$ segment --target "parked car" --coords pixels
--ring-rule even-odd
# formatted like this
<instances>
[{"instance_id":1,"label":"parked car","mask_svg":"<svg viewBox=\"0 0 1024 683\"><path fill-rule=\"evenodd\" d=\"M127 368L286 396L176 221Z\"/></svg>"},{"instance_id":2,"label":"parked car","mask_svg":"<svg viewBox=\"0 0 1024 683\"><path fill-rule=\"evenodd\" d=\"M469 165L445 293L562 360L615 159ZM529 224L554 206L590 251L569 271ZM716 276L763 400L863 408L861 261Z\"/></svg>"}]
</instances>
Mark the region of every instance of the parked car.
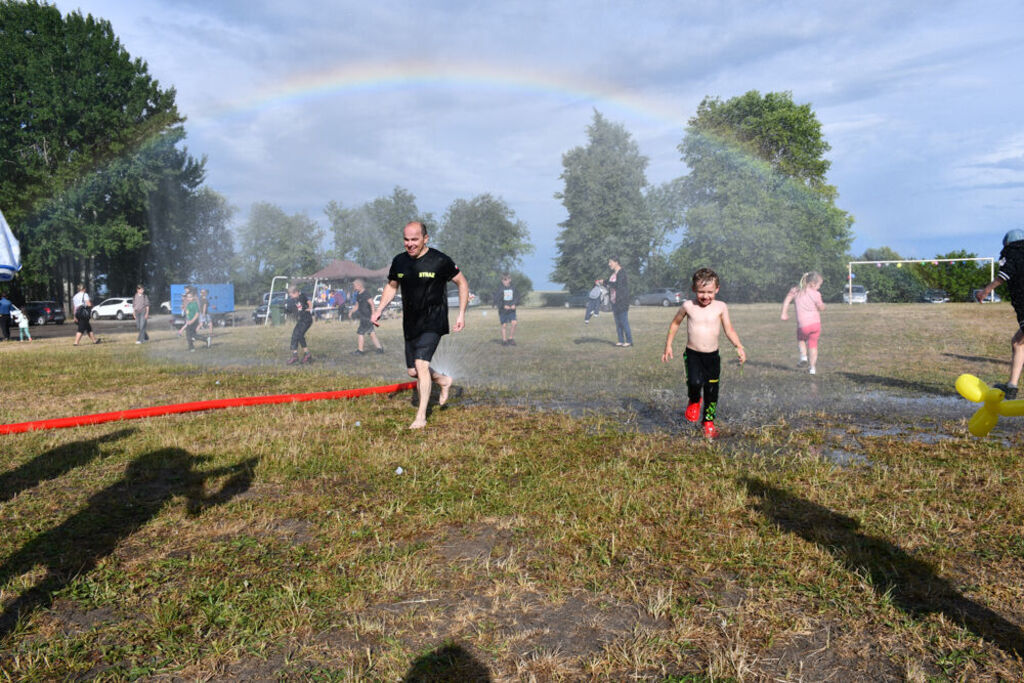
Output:
<instances>
[{"instance_id":1,"label":"parked car","mask_svg":"<svg viewBox=\"0 0 1024 683\"><path fill-rule=\"evenodd\" d=\"M458 308L459 304L459 300L458 289L447 291L447 301L449 308ZM479 306L480 301L476 294L470 292L469 295L468 307Z\"/></svg>"},{"instance_id":2,"label":"parked car","mask_svg":"<svg viewBox=\"0 0 1024 683\"><path fill-rule=\"evenodd\" d=\"M582 307L586 307L589 299L589 293L581 293L579 294L570 294L566 299L564 303L564 308Z\"/></svg>"},{"instance_id":3,"label":"parked car","mask_svg":"<svg viewBox=\"0 0 1024 683\"><path fill-rule=\"evenodd\" d=\"M101 318L114 318L118 320L122 320L128 318L134 319L133 299L129 297L116 297L107 299L92 308L91 313L92 319L97 320Z\"/></svg>"},{"instance_id":4,"label":"parked car","mask_svg":"<svg viewBox=\"0 0 1024 683\"><path fill-rule=\"evenodd\" d=\"M981 303L998 303L1002 301L1001 297L994 292L990 293L989 297L985 298ZM972 290L968 299L969 301L973 302L977 302L977 293L983 291L980 287Z\"/></svg>"},{"instance_id":5,"label":"parked car","mask_svg":"<svg viewBox=\"0 0 1024 683\"><path fill-rule=\"evenodd\" d=\"M863 285L849 285L851 286L844 287L841 295L843 303L861 303L866 304L868 301L868 292Z\"/></svg>"},{"instance_id":6,"label":"parked car","mask_svg":"<svg viewBox=\"0 0 1024 683\"><path fill-rule=\"evenodd\" d=\"M659 288L646 293L635 296L633 300L633 305L659 305L664 307L681 305L687 296L682 291L672 288Z\"/></svg>"},{"instance_id":7,"label":"parked car","mask_svg":"<svg viewBox=\"0 0 1024 683\"><path fill-rule=\"evenodd\" d=\"M63 307L55 301L27 301L22 309L29 319L30 324L41 325L51 322L57 324L64 324L66 319Z\"/></svg>"},{"instance_id":8,"label":"parked car","mask_svg":"<svg viewBox=\"0 0 1024 683\"><path fill-rule=\"evenodd\" d=\"M948 294L944 290L938 289L926 289L921 297L921 302L928 303L946 303L950 301Z\"/></svg>"},{"instance_id":9,"label":"parked car","mask_svg":"<svg viewBox=\"0 0 1024 683\"><path fill-rule=\"evenodd\" d=\"M387 311L397 312L402 310L402 299L401 294L396 294L387 307ZM376 294L372 300L374 310L376 310L380 303L381 294Z\"/></svg>"}]
</instances>

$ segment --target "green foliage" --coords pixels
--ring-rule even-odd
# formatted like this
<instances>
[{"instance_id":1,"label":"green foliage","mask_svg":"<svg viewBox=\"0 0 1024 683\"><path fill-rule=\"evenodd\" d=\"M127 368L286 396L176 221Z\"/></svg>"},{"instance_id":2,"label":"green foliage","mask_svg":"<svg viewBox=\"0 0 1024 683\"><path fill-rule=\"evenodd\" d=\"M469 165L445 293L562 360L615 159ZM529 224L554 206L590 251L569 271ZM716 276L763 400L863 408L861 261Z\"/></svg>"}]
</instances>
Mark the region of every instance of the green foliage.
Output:
<instances>
[{"instance_id":1,"label":"green foliage","mask_svg":"<svg viewBox=\"0 0 1024 683\"><path fill-rule=\"evenodd\" d=\"M869 302L890 302L897 303L918 301L925 287L915 270L904 264L902 268L890 263L882 266L868 265L854 266L854 283L865 287L869 294ZM863 255L853 260L876 261L885 261L900 260L904 258L888 247L865 250ZM833 285L828 283L827 293L832 294L836 300L841 300L841 291L846 281L845 277Z\"/></svg>"},{"instance_id":2,"label":"green foliage","mask_svg":"<svg viewBox=\"0 0 1024 683\"><path fill-rule=\"evenodd\" d=\"M395 186L391 196L378 198L357 207L347 209L333 200L324 208L334 234L335 257L353 261L367 268L378 269L389 265L393 256L401 250L401 230L407 223L421 218L414 195L406 189Z\"/></svg>"},{"instance_id":3,"label":"green foliage","mask_svg":"<svg viewBox=\"0 0 1024 683\"><path fill-rule=\"evenodd\" d=\"M775 300L807 270L821 271L827 281L838 282L844 280L844 256L852 239L852 218L833 204L837 191L824 180L829 164L822 156L830 148L821 135L820 125L809 105L795 105L788 93L770 93L764 96L752 91L724 103L716 98L706 98L700 105L679 148L691 172L683 179L686 234L671 260L684 279L701 265L714 268L723 279L723 292L733 301Z\"/></svg>"},{"instance_id":4,"label":"green foliage","mask_svg":"<svg viewBox=\"0 0 1024 683\"><path fill-rule=\"evenodd\" d=\"M499 286L501 274L515 272L522 255L532 252L533 248L529 241L529 231L525 223L517 219L513 210L501 199L488 194L483 194L469 200L457 199L447 209L437 234L432 240L436 246L453 258L472 285L488 294ZM518 274L514 281L517 286L532 285L526 276ZM525 294L530 290L526 289L521 292Z\"/></svg>"},{"instance_id":5,"label":"green foliage","mask_svg":"<svg viewBox=\"0 0 1024 683\"><path fill-rule=\"evenodd\" d=\"M638 146L622 125L610 122L595 110L593 121L587 128L588 145L574 148L563 155L563 172L564 190L554 196L561 200L568 213L556 240L557 254L551 280L564 284L572 292L588 290L595 278L607 275L607 259L616 256L628 273L640 273L654 248L664 235L655 230L643 192L647 184L645 173L648 159L640 154Z\"/></svg>"},{"instance_id":6,"label":"green foliage","mask_svg":"<svg viewBox=\"0 0 1024 683\"><path fill-rule=\"evenodd\" d=\"M323 256L319 245L323 238L323 232L313 220L303 214L287 215L279 207L261 201L253 205L248 220L239 230L239 260L238 269L240 281L236 283L236 296L248 300L254 300L269 287L274 276L302 277L307 276L319 269Z\"/></svg>"},{"instance_id":7,"label":"green foliage","mask_svg":"<svg viewBox=\"0 0 1024 683\"><path fill-rule=\"evenodd\" d=\"M921 281L929 288L945 290L952 301L967 301L973 289L985 287L992 279L989 263L985 262L968 261L956 262L939 262L935 264L913 264L913 269ZM978 255L964 250L956 250L945 254L936 255L935 259L952 259L973 258Z\"/></svg>"}]
</instances>

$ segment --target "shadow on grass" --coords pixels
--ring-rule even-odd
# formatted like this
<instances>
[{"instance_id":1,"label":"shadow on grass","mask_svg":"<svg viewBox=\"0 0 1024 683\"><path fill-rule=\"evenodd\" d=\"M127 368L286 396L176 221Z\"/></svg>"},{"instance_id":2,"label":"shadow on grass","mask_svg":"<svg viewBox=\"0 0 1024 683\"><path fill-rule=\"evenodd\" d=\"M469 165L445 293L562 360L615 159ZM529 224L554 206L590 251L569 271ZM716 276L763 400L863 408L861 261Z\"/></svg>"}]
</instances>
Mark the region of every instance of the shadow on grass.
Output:
<instances>
[{"instance_id":1,"label":"shadow on grass","mask_svg":"<svg viewBox=\"0 0 1024 683\"><path fill-rule=\"evenodd\" d=\"M251 458L235 465L202 472L193 469L205 460L179 448L165 448L142 455L129 463L122 479L94 494L82 508L59 526L34 537L8 558L0 568L0 586L36 567L44 567L45 574L40 581L7 604L0 615L0 640L10 634L20 619L37 609L45 609L53 603L54 595L79 575L88 573L120 543L161 513L165 505L177 496L185 496L189 516L197 516L206 509L226 502L249 488L257 458ZM230 475L219 491L208 495L204 493L204 484L208 479Z\"/></svg>"},{"instance_id":2,"label":"shadow on grass","mask_svg":"<svg viewBox=\"0 0 1024 683\"><path fill-rule=\"evenodd\" d=\"M793 533L820 546L850 571L867 578L874 591L881 596L888 595L894 606L915 618L937 612L1012 655L1024 655L1024 633L1021 628L985 606L963 596L949 581L938 576L931 565L914 557L889 541L858 532L859 523L854 519L753 478L743 478L742 482L750 495L756 498L755 508L780 530Z\"/></svg>"},{"instance_id":3,"label":"shadow on grass","mask_svg":"<svg viewBox=\"0 0 1024 683\"><path fill-rule=\"evenodd\" d=\"M73 442L56 447L11 470L0 474L0 503L8 501L22 491L36 486L45 481L57 478L78 467L84 466L101 455L100 445L114 442L134 433L135 429L124 429L89 440Z\"/></svg>"},{"instance_id":4,"label":"shadow on grass","mask_svg":"<svg viewBox=\"0 0 1024 683\"><path fill-rule=\"evenodd\" d=\"M573 340L573 343L577 345L588 344L600 344L612 346L615 346L615 341L603 338L587 337L578 337Z\"/></svg>"},{"instance_id":5,"label":"shadow on grass","mask_svg":"<svg viewBox=\"0 0 1024 683\"><path fill-rule=\"evenodd\" d=\"M415 660L403 679L403 683L420 683L456 681L470 683L488 683L492 680L488 669L463 647L457 644L447 644L424 655Z\"/></svg>"},{"instance_id":6,"label":"shadow on grass","mask_svg":"<svg viewBox=\"0 0 1024 683\"><path fill-rule=\"evenodd\" d=\"M995 358L979 356L965 355L946 352L942 354L947 357L969 362L983 362L1003 365L1004 364L1008 364L1010 358L1003 358L999 359Z\"/></svg>"},{"instance_id":7,"label":"shadow on grass","mask_svg":"<svg viewBox=\"0 0 1024 683\"><path fill-rule=\"evenodd\" d=\"M862 384L878 386L890 389L900 389L924 394L945 396L950 394L950 390L933 385L884 376L847 372L839 372L838 375L857 383Z\"/></svg>"}]
</instances>

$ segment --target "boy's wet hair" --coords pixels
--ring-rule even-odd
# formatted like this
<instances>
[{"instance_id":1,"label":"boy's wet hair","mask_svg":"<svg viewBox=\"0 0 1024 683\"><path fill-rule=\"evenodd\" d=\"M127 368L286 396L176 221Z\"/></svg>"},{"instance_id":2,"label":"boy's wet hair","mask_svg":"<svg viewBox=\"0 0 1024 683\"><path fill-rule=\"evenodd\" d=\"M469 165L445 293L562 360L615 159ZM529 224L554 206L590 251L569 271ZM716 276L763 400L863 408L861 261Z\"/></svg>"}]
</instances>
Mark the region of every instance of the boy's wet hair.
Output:
<instances>
[{"instance_id":1,"label":"boy's wet hair","mask_svg":"<svg viewBox=\"0 0 1024 683\"><path fill-rule=\"evenodd\" d=\"M711 282L713 283L715 287L720 287L720 282L719 277L716 272L709 268L700 268L693 274L692 281L692 290L696 291L700 284Z\"/></svg>"}]
</instances>

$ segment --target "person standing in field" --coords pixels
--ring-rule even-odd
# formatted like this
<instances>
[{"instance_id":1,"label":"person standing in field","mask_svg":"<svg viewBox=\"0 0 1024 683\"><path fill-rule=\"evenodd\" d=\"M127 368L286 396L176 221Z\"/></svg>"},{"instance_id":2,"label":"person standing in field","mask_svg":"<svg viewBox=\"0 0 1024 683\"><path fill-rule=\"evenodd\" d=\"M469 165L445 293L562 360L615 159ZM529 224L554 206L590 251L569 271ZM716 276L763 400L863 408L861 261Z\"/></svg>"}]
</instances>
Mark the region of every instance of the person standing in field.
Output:
<instances>
[{"instance_id":1,"label":"person standing in field","mask_svg":"<svg viewBox=\"0 0 1024 683\"><path fill-rule=\"evenodd\" d=\"M788 320L788 308L791 302L795 305L799 359L797 367L802 369L809 367L809 374L816 375L816 363L818 356L818 342L821 330L820 312L826 309L820 293L823 278L819 273L811 271L803 274L797 287L790 288L782 304L781 320Z\"/></svg>"},{"instance_id":2,"label":"person standing in field","mask_svg":"<svg viewBox=\"0 0 1024 683\"><path fill-rule=\"evenodd\" d=\"M688 395L688 404L684 414L686 419L691 422L703 421L703 431L706 438L713 439L719 435L714 423L717 416L721 362L719 350L719 336L723 330L730 342L735 346L740 363L744 363L746 359L745 351L732 325L726 303L715 300L720 284L718 275L710 268L701 268L692 276L692 289L696 298L685 300L670 323L662 363L673 358L672 344L682 322L686 320L687 342L684 354ZM702 392L704 404L701 412L701 398Z\"/></svg>"},{"instance_id":3,"label":"person standing in field","mask_svg":"<svg viewBox=\"0 0 1024 683\"><path fill-rule=\"evenodd\" d=\"M447 402L452 381L450 377L431 369L430 364L442 336L449 333L447 294L447 284L450 280L457 285L459 294L459 311L452 330L459 333L465 326L465 314L469 298L468 282L453 260L443 253L428 246L428 233L422 222L415 221L407 224L403 230L404 252L394 257L380 300L371 318L373 324L378 325L382 313L401 288L406 365L409 376L416 378L419 400L418 409L409 429L418 429L426 426L426 416L432 381L440 387L438 403L443 407Z\"/></svg>"},{"instance_id":4,"label":"person standing in field","mask_svg":"<svg viewBox=\"0 0 1024 683\"><path fill-rule=\"evenodd\" d=\"M514 336L517 324L517 308L519 301L519 292L512 284L510 274L504 274L501 279L501 286L496 294L495 298L498 308L502 339L502 345L516 346Z\"/></svg>"},{"instance_id":5,"label":"person standing in field","mask_svg":"<svg viewBox=\"0 0 1024 683\"><path fill-rule=\"evenodd\" d=\"M5 293L0 292L0 333L3 341L10 341L10 327L12 318L11 314L13 305L11 301L7 298Z\"/></svg>"},{"instance_id":6,"label":"person standing in field","mask_svg":"<svg viewBox=\"0 0 1024 683\"><path fill-rule=\"evenodd\" d=\"M311 363L312 361L305 335L313 323L313 317L311 311L311 306L307 296L299 290L298 286L292 285L288 290L289 300L286 304L286 312L296 315L296 323L292 333L290 344L291 356L287 364L305 363ZM300 361L299 352L300 346L303 353Z\"/></svg>"},{"instance_id":7,"label":"person standing in field","mask_svg":"<svg viewBox=\"0 0 1024 683\"><path fill-rule=\"evenodd\" d=\"M79 344L83 334L88 336L93 343L98 343L101 341L94 336L90 321L91 311L91 300L87 292L84 284L80 284L77 293L73 296L72 303L73 314L76 320L77 330L73 346Z\"/></svg>"},{"instance_id":8,"label":"person standing in field","mask_svg":"<svg viewBox=\"0 0 1024 683\"><path fill-rule=\"evenodd\" d=\"M197 332L200 322L200 310L198 301L194 292L190 290L186 290L183 299L183 315L185 322L178 332L179 337L184 332L187 340L189 353L195 351L194 343L197 336ZM206 346L209 348L211 344L211 336L206 336Z\"/></svg>"},{"instance_id":9,"label":"person standing in field","mask_svg":"<svg viewBox=\"0 0 1024 683\"><path fill-rule=\"evenodd\" d=\"M607 278L607 282L611 299L611 304L618 341L615 345L619 347L631 347L633 342L628 316L628 310L630 302L630 293L627 275L622 268L618 258L609 258L608 265L612 271L611 275Z\"/></svg>"},{"instance_id":10,"label":"person standing in field","mask_svg":"<svg viewBox=\"0 0 1024 683\"><path fill-rule=\"evenodd\" d=\"M18 309L12 306L11 313L12 318L18 326L19 330L19 342L27 340L31 342L32 340L30 332L30 322L28 316L25 312Z\"/></svg>"},{"instance_id":11,"label":"person standing in field","mask_svg":"<svg viewBox=\"0 0 1024 683\"><path fill-rule=\"evenodd\" d=\"M212 332L212 322L209 313L209 294L207 289L201 289L199 293L199 323L198 330L208 330Z\"/></svg>"},{"instance_id":12,"label":"person standing in field","mask_svg":"<svg viewBox=\"0 0 1024 683\"><path fill-rule=\"evenodd\" d=\"M385 352L376 335L374 325L371 321L373 313L373 307L371 294L365 287L364 279L358 278L353 283L355 294L356 304L349 314L350 320L354 315L358 318L357 339L357 349L353 353L360 355L364 354L364 337L368 334L378 354Z\"/></svg>"},{"instance_id":13,"label":"person standing in field","mask_svg":"<svg viewBox=\"0 0 1024 683\"><path fill-rule=\"evenodd\" d=\"M1003 389L1006 399L1017 399L1019 381L1024 367L1024 230L1016 229L1007 232L1003 239L1003 248L1000 254L998 275L984 288L974 294L980 303L990 295L995 288L1007 283L1013 308L1017 318L1018 327L1011 338L1011 364L1009 380L1006 384L996 384L996 388Z\"/></svg>"},{"instance_id":14,"label":"person standing in field","mask_svg":"<svg viewBox=\"0 0 1024 683\"><path fill-rule=\"evenodd\" d=\"M146 330L150 308L150 302L148 297L145 293L144 286L140 283L133 298L133 312L138 331L138 336L135 344L142 344L150 339Z\"/></svg>"}]
</instances>

